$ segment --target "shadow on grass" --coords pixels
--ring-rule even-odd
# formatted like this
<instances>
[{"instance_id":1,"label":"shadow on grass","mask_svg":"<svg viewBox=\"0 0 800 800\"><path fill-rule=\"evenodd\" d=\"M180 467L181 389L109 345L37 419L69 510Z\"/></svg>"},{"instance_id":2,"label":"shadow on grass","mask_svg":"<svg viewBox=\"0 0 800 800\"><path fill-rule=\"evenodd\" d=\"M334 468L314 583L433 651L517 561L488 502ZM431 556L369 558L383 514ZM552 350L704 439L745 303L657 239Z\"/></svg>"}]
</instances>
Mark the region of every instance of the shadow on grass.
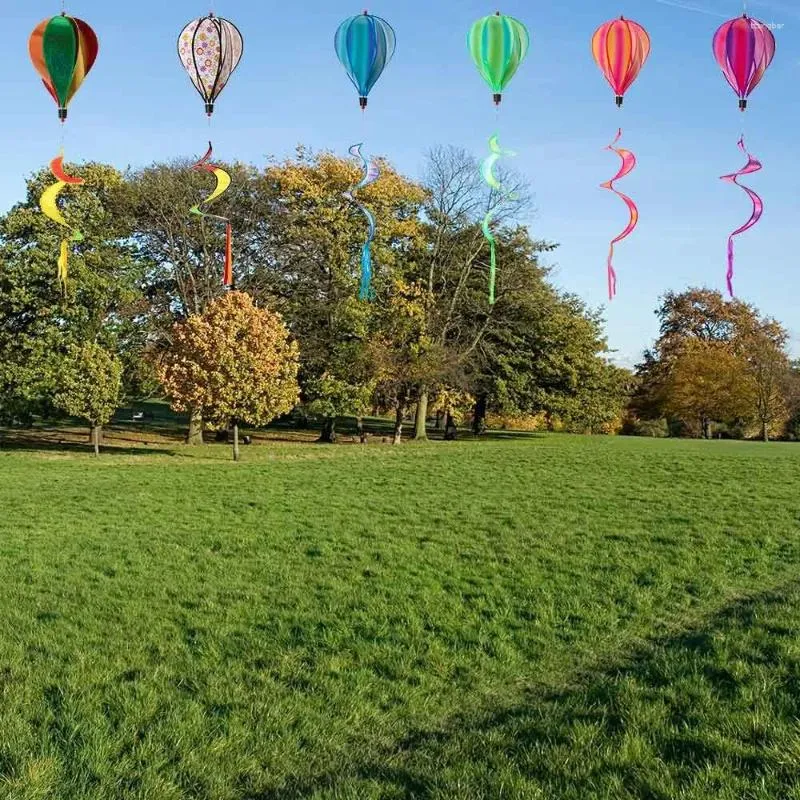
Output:
<instances>
[{"instance_id":1,"label":"shadow on grass","mask_svg":"<svg viewBox=\"0 0 800 800\"><path fill-rule=\"evenodd\" d=\"M361 785L369 797L445 798L452 797L654 798L789 797L799 784L794 762L785 754L796 746L795 720L800 703L800 658L793 644L800 596L800 581L777 590L730 603L698 628L647 643L620 662L576 675L570 688L557 691L530 690L523 701L506 709L453 716L438 730L415 731L385 750L381 757L307 780L288 781L280 788L252 795L252 800L281 800L346 796L339 793ZM714 791L714 775L725 792Z\"/></svg>"},{"instance_id":2,"label":"shadow on grass","mask_svg":"<svg viewBox=\"0 0 800 800\"><path fill-rule=\"evenodd\" d=\"M28 435L15 433L0 435L0 451L25 452L41 452L74 454L93 454L92 445L88 442L82 442L48 439L44 439L34 434ZM101 443L100 457L121 455L130 456L178 456L177 452L165 447L151 447L144 445L135 447L121 446L116 443L121 439L116 439Z\"/></svg>"},{"instance_id":3,"label":"shadow on grass","mask_svg":"<svg viewBox=\"0 0 800 800\"><path fill-rule=\"evenodd\" d=\"M479 436L471 436L470 438L477 440L485 439L490 440L512 440L514 439L529 440L541 439L546 438L545 435L539 432L521 431L491 430Z\"/></svg>"},{"instance_id":4,"label":"shadow on grass","mask_svg":"<svg viewBox=\"0 0 800 800\"><path fill-rule=\"evenodd\" d=\"M119 409L110 424L105 427L104 451L126 455L164 454L179 455L169 449L184 445L188 422L187 416L172 411L167 403L150 400ZM0 429L0 448L7 450L80 453L91 451L87 430L85 446L79 431L85 430L85 422L68 418L63 420L41 419L28 428ZM250 435L256 443L312 444L319 441L323 421L310 419L304 425L284 417L263 429L241 429L241 435ZM508 441L514 440L527 441L543 438L541 433L506 431L488 431L478 437L466 425L457 432L457 442ZM379 417L363 417L363 429L369 443L391 444L394 431L394 419ZM339 417L336 422L337 446L361 444L356 417ZM404 420L402 443L407 444L414 442L414 421ZM428 442L444 441L444 431L429 424L427 430ZM227 444L216 438L216 430L205 429L205 444ZM138 419L133 418L140 413L145 415Z\"/></svg>"}]
</instances>

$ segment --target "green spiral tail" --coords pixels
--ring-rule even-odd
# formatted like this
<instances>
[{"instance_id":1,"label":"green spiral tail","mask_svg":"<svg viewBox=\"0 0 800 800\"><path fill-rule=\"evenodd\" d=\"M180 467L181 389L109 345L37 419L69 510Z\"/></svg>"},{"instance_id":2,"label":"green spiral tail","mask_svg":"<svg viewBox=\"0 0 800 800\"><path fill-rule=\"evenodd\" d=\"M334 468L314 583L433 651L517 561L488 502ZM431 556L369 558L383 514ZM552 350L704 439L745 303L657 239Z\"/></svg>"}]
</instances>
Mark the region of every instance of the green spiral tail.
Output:
<instances>
[{"instance_id":1,"label":"green spiral tail","mask_svg":"<svg viewBox=\"0 0 800 800\"><path fill-rule=\"evenodd\" d=\"M489 304L493 305L495 301L496 267L496 240L491 230L491 224L499 209L501 202L505 199L513 199L515 195L511 193L503 197L501 184L494 175L494 168L497 161L502 157L515 156L514 152L502 149L499 144L498 137L495 133L489 140L490 155L481 164L481 175L486 184L500 195L498 201L487 211L482 224L482 231L490 247Z\"/></svg>"}]
</instances>

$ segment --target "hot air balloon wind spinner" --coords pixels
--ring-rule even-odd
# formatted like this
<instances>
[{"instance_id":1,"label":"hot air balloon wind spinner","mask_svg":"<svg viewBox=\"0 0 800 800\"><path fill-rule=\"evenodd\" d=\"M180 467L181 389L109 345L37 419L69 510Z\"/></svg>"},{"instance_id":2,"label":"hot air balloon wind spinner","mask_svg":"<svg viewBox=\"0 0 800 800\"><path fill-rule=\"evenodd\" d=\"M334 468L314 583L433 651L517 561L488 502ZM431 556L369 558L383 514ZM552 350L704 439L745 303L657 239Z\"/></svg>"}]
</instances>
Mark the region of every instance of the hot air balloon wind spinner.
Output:
<instances>
[{"instance_id":1,"label":"hot air balloon wind spinner","mask_svg":"<svg viewBox=\"0 0 800 800\"><path fill-rule=\"evenodd\" d=\"M748 98L761 81L776 52L775 36L767 25L751 18L746 13L721 25L714 35L712 45L713 54L725 78L739 99L739 109L743 112L747 109ZM748 161L741 170L721 177L721 179L737 185L745 191L752 203L751 216L743 225L731 233L728 238L726 283L729 295L733 298L734 256L734 238L757 224L763 214L763 201L755 191L739 183L738 178L762 170L762 163L748 152L742 135L737 142L738 146Z\"/></svg>"},{"instance_id":2,"label":"hot air balloon wind spinner","mask_svg":"<svg viewBox=\"0 0 800 800\"><path fill-rule=\"evenodd\" d=\"M343 21L337 30L334 39L335 52L357 92L362 113L366 111L370 93L394 55L396 44L396 35L391 25L385 19L365 12L359 15L350 17ZM367 159L362 153L363 142L351 145L349 153L362 161L363 175L361 181L343 193L344 197L355 204L365 217L368 225L368 234L361 251L361 278L359 296L361 300L371 299L374 295L372 283L373 270L372 255L372 244L376 236L377 226L374 214L354 197L354 193L369 186L379 179L381 173L377 162Z\"/></svg>"},{"instance_id":3,"label":"hot air balloon wind spinner","mask_svg":"<svg viewBox=\"0 0 800 800\"><path fill-rule=\"evenodd\" d=\"M49 94L58 105L58 117L62 125L66 123L71 102L95 63L99 50L98 39L91 27L84 21L62 13L58 16L46 19L36 26L29 39L29 53L33 64ZM62 239L58 261L58 279L65 294L67 290L69 245L83 240L83 234L68 223L58 205L59 194L68 186L78 186L84 183L83 179L67 175L64 168L63 133L62 127L62 144L59 154L50 162L50 169L57 182L45 190L40 199L41 210L47 217L63 227L71 230L71 237Z\"/></svg>"},{"instance_id":4,"label":"hot air balloon wind spinner","mask_svg":"<svg viewBox=\"0 0 800 800\"><path fill-rule=\"evenodd\" d=\"M196 90L203 100L205 111L210 121L215 110L215 104L240 62L243 54L243 38L238 28L228 20L211 13L187 24L178 38L178 55ZM213 146L209 140L207 152L192 168L215 175L216 187L204 200L191 208L189 212L204 219L216 220L225 224L225 251L223 259L223 285L230 288L234 285L232 240L233 234L230 218L205 212L200 207L210 205L227 191L231 184L231 176L227 171L212 162Z\"/></svg>"},{"instance_id":5,"label":"hot air balloon wind spinner","mask_svg":"<svg viewBox=\"0 0 800 800\"><path fill-rule=\"evenodd\" d=\"M467 35L467 45L471 56L480 74L493 93L493 101L499 112L505 90L527 55L530 45L530 35L525 25L515 18L498 13L475 21ZM482 230L490 249L489 282L489 304L494 306L496 299L496 281L497 265L496 240L490 225L504 200L514 200L513 192L504 194L502 185L493 172L500 157L516 155L511 151L501 148L498 134L494 133L489 140L490 155L481 163L481 176L490 189L489 207L482 223Z\"/></svg>"},{"instance_id":6,"label":"hot air balloon wind spinner","mask_svg":"<svg viewBox=\"0 0 800 800\"><path fill-rule=\"evenodd\" d=\"M651 45L649 35L643 27L634 21L621 17L601 25L593 35L591 46L593 56L615 94L615 101L618 108L622 108L625 94L636 80L650 53ZM623 200L629 211L629 222L625 229L611 241L607 261L608 300L613 300L616 293L617 276L613 264L615 245L630 235L638 225L639 215L637 206L631 198L614 188L614 183L632 172L636 165L636 157L630 150L615 147L623 135L620 127L615 138L606 148L616 153L622 161L619 171L612 179L601 184L601 188L610 190Z\"/></svg>"}]
</instances>

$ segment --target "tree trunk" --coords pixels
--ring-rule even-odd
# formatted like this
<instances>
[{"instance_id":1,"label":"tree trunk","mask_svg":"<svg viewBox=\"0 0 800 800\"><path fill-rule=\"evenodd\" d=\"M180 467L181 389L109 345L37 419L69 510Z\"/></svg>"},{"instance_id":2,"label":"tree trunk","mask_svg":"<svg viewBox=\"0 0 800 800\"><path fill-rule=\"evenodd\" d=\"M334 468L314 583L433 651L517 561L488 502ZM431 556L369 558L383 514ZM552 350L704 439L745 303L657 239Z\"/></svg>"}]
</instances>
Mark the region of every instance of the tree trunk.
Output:
<instances>
[{"instance_id":1,"label":"tree trunk","mask_svg":"<svg viewBox=\"0 0 800 800\"><path fill-rule=\"evenodd\" d=\"M397 445L401 444L402 438L402 432L403 420L405 409L405 405L398 402L396 409L396 415L393 439L393 445Z\"/></svg>"},{"instance_id":2,"label":"tree trunk","mask_svg":"<svg viewBox=\"0 0 800 800\"><path fill-rule=\"evenodd\" d=\"M435 424L435 431L441 431L442 427L443 413L441 409L436 411Z\"/></svg>"},{"instance_id":3,"label":"tree trunk","mask_svg":"<svg viewBox=\"0 0 800 800\"><path fill-rule=\"evenodd\" d=\"M239 429L238 422L234 420L233 427L233 458L236 463L240 460L239 437Z\"/></svg>"},{"instance_id":4,"label":"tree trunk","mask_svg":"<svg viewBox=\"0 0 800 800\"><path fill-rule=\"evenodd\" d=\"M701 417L701 434L703 439L710 440L711 438L711 429L710 420L705 417Z\"/></svg>"},{"instance_id":5,"label":"tree trunk","mask_svg":"<svg viewBox=\"0 0 800 800\"><path fill-rule=\"evenodd\" d=\"M364 430L363 419L362 415L356 418L357 424L357 429L361 445L362 444L366 444L366 434Z\"/></svg>"},{"instance_id":6,"label":"tree trunk","mask_svg":"<svg viewBox=\"0 0 800 800\"><path fill-rule=\"evenodd\" d=\"M485 428L485 423L488 399L486 394L482 393L477 396L473 413L473 432L475 435L479 435L483 433Z\"/></svg>"},{"instance_id":7,"label":"tree trunk","mask_svg":"<svg viewBox=\"0 0 800 800\"><path fill-rule=\"evenodd\" d=\"M190 419L189 428L186 440L186 445L201 445L204 443L203 438L203 425L202 410L191 407L190 414Z\"/></svg>"},{"instance_id":8,"label":"tree trunk","mask_svg":"<svg viewBox=\"0 0 800 800\"><path fill-rule=\"evenodd\" d=\"M415 430L415 434L414 439L418 441L423 441L428 439L427 432L427 418L428 402L429 398L427 389L424 387L420 387L419 396L416 409Z\"/></svg>"},{"instance_id":9,"label":"tree trunk","mask_svg":"<svg viewBox=\"0 0 800 800\"><path fill-rule=\"evenodd\" d=\"M764 442L769 442L769 432L768 425L766 421L762 421L762 437Z\"/></svg>"},{"instance_id":10,"label":"tree trunk","mask_svg":"<svg viewBox=\"0 0 800 800\"><path fill-rule=\"evenodd\" d=\"M335 432L336 421L336 417L326 417L324 421L322 430L319 438L317 441L320 443L328 443L332 444L336 442L336 430Z\"/></svg>"},{"instance_id":11,"label":"tree trunk","mask_svg":"<svg viewBox=\"0 0 800 800\"><path fill-rule=\"evenodd\" d=\"M99 458L100 452L100 439L102 427L97 425L93 424L91 426L91 432L90 434L95 456Z\"/></svg>"}]
</instances>

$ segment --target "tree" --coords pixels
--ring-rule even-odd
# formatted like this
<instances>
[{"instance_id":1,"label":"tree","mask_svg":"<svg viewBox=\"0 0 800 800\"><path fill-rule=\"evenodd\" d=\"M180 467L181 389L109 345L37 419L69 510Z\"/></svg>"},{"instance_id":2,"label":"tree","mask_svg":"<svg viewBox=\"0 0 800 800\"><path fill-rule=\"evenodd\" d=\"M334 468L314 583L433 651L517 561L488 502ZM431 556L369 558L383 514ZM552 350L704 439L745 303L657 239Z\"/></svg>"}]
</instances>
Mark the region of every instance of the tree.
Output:
<instances>
[{"instance_id":1,"label":"tree","mask_svg":"<svg viewBox=\"0 0 800 800\"><path fill-rule=\"evenodd\" d=\"M791 440L795 441L800 440L800 362L792 361L786 377L785 392L788 418L785 431L787 437Z\"/></svg>"},{"instance_id":2,"label":"tree","mask_svg":"<svg viewBox=\"0 0 800 800\"><path fill-rule=\"evenodd\" d=\"M581 433L616 433L621 428L625 409L630 396L633 376L630 371L610 363L599 357L593 357L587 364L573 393L554 396L550 402L549 413L555 413L564 421L569 429Z\"/></svg>"},{"instance_id":3,"label":"tree","mask_svg":"<svg viewBox=\"0 0 800 800\"><path fill-rule=\"evenodd\" d=\"M147 266L145 277L147 305L148 341L146 350L169 347L172 325L204 310L207 304L223 294L224 225L188 214L188 210L208 193L213 182L207 173L191 169L193 161L178 160L167 164L154 164L137 171L128 171L123 189L117 195L115 209L118 216L127 220L132 232L131 239L139 259ZM235 230L234 255L234 275L239 285L251 273L258 250L254 243L257 233L265 224L263 216L256 212L256 204L265 205L256 189L266 189L256 169L239 164L222 164L232 177L231 188L215 203L214 213L230 219ZM189 408L190 422L187 438L188 444L203 444L203 420L197 408Z\"/></svg>"},{"instance_id":4,"label":"tree","mask_svg":"<svg viewBox=\"0 0 800 800\"><path fill-rule=\"evenodd\" d=\"M733 423L747 419L753 408L752 384L749 379L747 363L722 341L696 341L686 344L672 364L665 394L665 410L682 421L691 429L697 430L706 439L711 439L711 423L715 421Z\"/></svg>"},{"instance_id":5,"label":"tree","mask_svg":"<svg viewBox=\"0 0 800 800\"><path fill-rule=\"evenodd\" d=\"M660 335L653 349L645 354L645 362L637 367L638 387L631 409L640 417L654 419L671 414L702 436L709 436L711 422L758 422L762 438L769 438L770 429L779 427L785 418L785 381L788 359L785 353L787 333L776 321L761 317L757 309L739 300L726 301L720 293L706 289L691 288L681 293L668 292L656 313L660 320ZM690 374L695 367L698 374Z\"/></svg>"},{"instance_id":6,"label":"tree","mask_svg":"<svg viewBox=\"0 0 800 800\"><path fill-rule=\"evenodd\" d=\"M252 294L267 301L282 313L292 334L302 343L300 377L303 403L325 416L321 441L334 441L336 417L351 413L359 417L365 412L365 400L376 384L368 349L376 328L376 319L398 269L421 250L422 227L418 212L426 195L422 187L398 174L386 161L380 161L381 179L358 193L359 200L373 211L378 225L373 251L375 303L359 301L360 252L366 235L364 218L355 206L341 195L361 179L361 166L355 162L326 153L315 154L299 147L295 157L269 167L264 174L263 205L258 212L269 221L258 242L261 258L247 284Z\"/></svg>"},{"instance_id":7,"label":"tree","mask_svg":"<svg viewBox=\"0 0 800 800\"><path fill-rule=\"evenodd\" d=\"M64 292L57 279L56 261L64 229L45 217L39 207L39 196L54 179L49 170L40 170L27 181L27 197L0 219L0 413L0 419L27 422L35 416L54 412L53 398L64 354L72 347L95 341L109 352L118 352L142 325L134 310L141 297L139 286L144 269L130 246L128 221L112 212L124 179L116 169L106 165L91 163L80 166L69 165L66 170L85 179L84 185L63 190L62 210L69 223L84 232L83 242L73 246L69 261L69 275Z\"/></svg>"},{"instance_id":8,"label":"tree","mask_svg":"<svg viewBox=\"0 0 800 800\"><path fill-rule=\"evenodd\" d=\"M102 429L112 418L121 400L123 367L120 360L95 343L88 343L81 346L70 345L63 360L59 374L57 390L54 397L56 405L71 416L87 420L90 425L90 435L94 448L95 455L99 457Z\"/></svg>"},{"instance_id":9,"label":"tree","mask_svg":"<svg viewBox=\"0 0 800 800\"><path fill-rule=\"evenodd\" d=\"M690 288L683 292L667 292L655 312L660 324L659 336L653 348L645 352L644 362L637 366L638 388L632 402L632 410L637 416L647 419L655 419L665 416L668 403L667 394L672 379L671 372L677 359L682 355L686 347L694 343L718 344L731 348L739 332L755 324L756 317L752 308L738 299L727 302L720 292L703 288Z\"/></svg>"},{"instance_id":10,"label":"tree","mask_svg":"<svg viewBox=\"0 0 800 800\"><path fill-rule=\"evenodd\" d=\"M428 347L440 354L438 374L428 371L426 381L413 388L417 399L416 438L426 439L426 421L429 395L436 392L441 385L471 390L467 377L471 360L502 309L506 299L514 294L517 284L517 268L521 261L527 261L523 268L525 272L535 265L536 254L555 247L543 242L532 242L524 228L510 228L507 223L530 206L530 194L524 180L500 169L497 175L505 187L502 194L488 188L482 180L477 160L464 150L452 147L438 147L429 151L424 182L428 195L424 206L425 229L425 249L414 259L409 261L400 277L408 283L417 285L426 295L425 320L421 328L425 341L419 341L420 352ZM504 266L498 275L497 304L490 307L487 301L489 262L489 250L479 223L489 209L493 211L499 263Z\"/></svg>"},{"instance_id":11,"label":"tree","mask_svg":"<svg viewBox=\"0 0 800 800\"><path fill-rule=\"evenodd\" d=\"M288 331L278 315L265 309L257 308L247 293L231 292L208 304L202 314L196 314L174 326L171 346L159 364L159 377L176 410L199 409L205 418L219 425L232 426L234 434L233 460L239 461L239 427L241 423L262 426L292 409L298 400L298 345L290 340Z\"/></svg>"},{"instance_id":12,"label":"tree","mask_svg":"<svg viewBox=\"0 0 800 800\"><path fill-rule=\"evenodd\" d=\"M325 372L318 378L309 379L306 385L306 396L312 398L307 403L307 411L316 416L321 416L325 420L319 440L320 443L333 444L336 440L336 418L347 411L356 415L358 430L363 444L364 440L363 418L372 401L375 389L375 382L370 376L362 381L348 382L337 378L334 373ZM363 354L360 350L354 354L354 358L361 358Z\"/></svg>"},{"instance_id":13,"label":"tree","mask_svg":"<svg viewBox=\"0 0 800 800\"><path fill-rule=\"evenodd\" d=\"M687 341L730 343L745 330L749 329L757 318L757 313L753 307L736 298L726 300L720 292L704 288L690 288L682 293L667 292L656 312L660 322L660 334L655 348L658 359L667 360L681 352Z\"/></svg>"},{"instance_id":14,"label":"tree","mask_svg":"<svg viewBox=\"0 0 800 800\"><path fill-rule=\"evenodd\" d=\"M394 288L385 304L382 324L371 342L371 351L377 379L377 392L380 398L394 410L395 416L393 444L400 444L404 417L420 386L430 386L432 381L442 373L441 364L444 357L434 342L429 340L426 333L428 294L418 285L409 285L397 279Z\"/></svg>"},{"instance_id":15,"label":"tree","mask_svg":"<svg viewBox=\"0 0 800 800\"><path fill-rule=\"evenodd\" d=\"M754 415L760 426L761 437L765 442L769 441L771 432L781 430L790 416L788 404L790 362L785 350L786 336L775 336L774 324L760 325L746 336L745 356L755 404Z\"/></svg>"},{"instance_id":16,"label":"tree","mask_svg":"<svg viewBox=\"0 0 800 800\"><path fill-rule=\"evenodd\" d=\"M506 267L514 272L513 291L508 291L495 308L491 323L470 360L470 378L476 399L473 423L474 432L481 433L487 412L534 415L543 412L550 419L556 418L577 430L601 431L620 418L627 396L629 376L608 362L602 317L575 296L559 293L544 281L545 271L538 265L535 243L530 243L529 249L509 250L506 255Z\"/></svg>"}]
</instances>

